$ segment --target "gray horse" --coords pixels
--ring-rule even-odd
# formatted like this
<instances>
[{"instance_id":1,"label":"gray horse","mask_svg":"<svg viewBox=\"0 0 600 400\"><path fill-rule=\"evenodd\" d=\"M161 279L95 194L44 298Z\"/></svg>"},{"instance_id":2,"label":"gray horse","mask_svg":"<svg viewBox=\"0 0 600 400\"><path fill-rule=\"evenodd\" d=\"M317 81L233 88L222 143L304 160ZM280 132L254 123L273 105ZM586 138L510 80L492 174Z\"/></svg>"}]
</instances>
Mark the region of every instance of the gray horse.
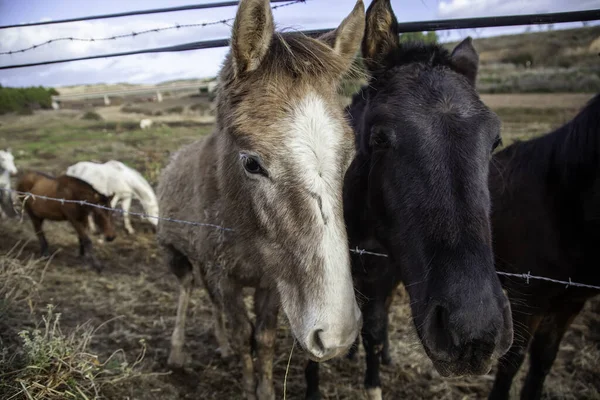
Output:
<instances>
[{"instance_id":1,"label":"gray horse","mask_svg":"<svg viewBox=\"0 0 600 400\"><path fill-rule=\"evenodd\" d=\"M313 360L322 361L344 354L356 337L361 324L361 314L354 297L342 203L342 183L345 172L354 155L354 138L336 94L342 76L350 69L364 32L364 6L361 0L336 30L316 39L296 33L276 33L268 0L242 0L233 27L230 52L220 72L216 128L208 137L185 147L176 153L162 174L158 188L160 216L217 224L233 230L160 222L157 229L158 241L165 250L171 270L179 278L181 285L176 324L172 337L169 365L180 368L185 362L183 349L186 313L192 287L202 281L214 305L216 337L223 357L230 351L223 316L227 317L234 331L233 344L242 361L244 391L247 398L273 399L272 362L278 311L281 304L296 338ZM254 296L256 319L254 330L241 295L244 287L256 288ZM251 344L255 340L259 383L255 382Z\"/></svg>"}]
</instances>

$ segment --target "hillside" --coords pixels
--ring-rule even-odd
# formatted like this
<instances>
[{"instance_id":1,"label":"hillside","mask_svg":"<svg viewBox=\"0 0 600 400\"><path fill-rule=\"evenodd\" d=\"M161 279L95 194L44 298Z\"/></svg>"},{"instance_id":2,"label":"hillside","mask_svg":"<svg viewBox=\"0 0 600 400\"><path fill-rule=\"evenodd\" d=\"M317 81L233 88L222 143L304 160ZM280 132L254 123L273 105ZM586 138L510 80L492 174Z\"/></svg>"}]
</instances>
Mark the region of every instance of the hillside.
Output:
<instances>
[{"instance_id":1,"label":"hillside","mask_svg":"<svg viewBox=\"0 0 600 400\"><path fill-rule=\"evenodd\" d=\"M472 42L480 55L481 66L477 84L480 92L485 93L533 93L556 92L583 92L594 93L600 90L600 25L576 29L544 31L477 39ZM458 42L443 44L451 50Z\"/></svg>"},{"instance_id":2,"label":"hillside","mask_svg":"<svg viewBox=\"0 0 600 400\"><path fill-rule=\"evenodd\" d=\"M600 25L584 28L525 33L516 35L508 35L477 39L472 40L480 55L480 60L483 66L495 64L516 64L525 66L529 60L531 68L548 67L598 67L600 63ZM443 45L451 50L458 42L451 42Z\"/></svg>"}]
</instances>

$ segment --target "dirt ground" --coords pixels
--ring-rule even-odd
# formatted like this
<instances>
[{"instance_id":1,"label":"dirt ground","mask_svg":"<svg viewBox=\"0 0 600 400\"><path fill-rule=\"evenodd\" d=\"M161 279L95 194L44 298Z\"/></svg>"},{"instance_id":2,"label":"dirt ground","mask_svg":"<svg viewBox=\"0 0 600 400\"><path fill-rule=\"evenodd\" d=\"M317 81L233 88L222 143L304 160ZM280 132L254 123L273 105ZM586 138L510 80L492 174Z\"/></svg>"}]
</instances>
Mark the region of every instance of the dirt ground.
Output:
<instances>
[{"instance_id":1,"label":"dirt ground","mask_svg":"<svg viewBox=\"0 0 600 400\"><path fill-rule=\"evenodd\" d=\"M92 348L102 360L121 348L130 360L142 352L143 342L147 350L142 366L144 371L155 374L131 383L116 399L242 399L241 368L236 362L226 362L220 359L212 332L211 308L204 289L194 291L188 319L186 348L188 360L184 371L170 372L166 365L170 337L175 318L178 291L176 279L169 272L156 245L150 225L134 218L135 235L126 235L120 217L116 217L120 234L114 242L96 246L97 253L105 265L104 273L98 274L82 264L77 256L78 248L76 237L67 223L46 223L45 230L52 251L58 251L49 267L34 306L35 313L40 316L47 304L54 304L61 315L61 327L66 330L88 321L99 328L94 336ZM0 127L0 148L12 146L19 169L35 168L57 173L81 158L103 161L112 158L124 160L138 169L155 185L158 172L168 158L169 152L207 132L211 128L204 125L166 126L143 132L134 126L120 128L109 122L79 121L77 112L60 114L42 113L23 119L3 118ZM417 339L411 320L407 296L398 296L392 308L390 338L394 365L382 369L383 392L386 399L478 399L486 397L492 383L494 371L484 377L453 379L443 379L434 370ZM600 298L588 303L564 338L559 355L545 386L545 399L600 399ZM528 96L484 96L485 101L503 118L505 143L543 133L574 116L578 109L592 95L583 95L557 101L538 94L535 101ZM321 389L325 399L363 399L364 353L361 346L358 362L341 359L325 362L321 368ZM24 246L23 258L38 254L39 247L29 221L25 217L22 222L0 220L0 255L5 254L16 245ZM281 316L274 365L277 398L283 398L284 378L293 340L285 319ZM305 355L296 346L291 359L287 381L286 399L303 399ZM520 381L513 388L513 395L517 397ZM136 203L131 211L140 211Z\"/></svg>"}]
</instances>

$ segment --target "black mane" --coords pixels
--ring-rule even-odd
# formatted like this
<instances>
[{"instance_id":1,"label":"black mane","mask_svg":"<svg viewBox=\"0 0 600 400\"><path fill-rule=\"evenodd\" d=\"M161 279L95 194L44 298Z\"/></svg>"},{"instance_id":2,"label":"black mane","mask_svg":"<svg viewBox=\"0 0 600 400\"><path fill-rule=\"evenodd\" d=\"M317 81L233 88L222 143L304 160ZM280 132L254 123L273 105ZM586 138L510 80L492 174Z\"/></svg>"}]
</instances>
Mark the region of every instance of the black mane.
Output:
<instances>
[{"instance_id":1,"label":"black mane","mask_svg":"<svg viewBox=\"0 0 600 400\"><path fill-rule=\"evenodd\" d=\"M373 71L373 75L378 75L388 70L414 63L418 63L430 68L439 67L444 67L453 68L451 60L451 53L439 44L426 43L415 41L401 43L395 50L388 53L380 69Z\"/></svg>"}]
</instances>

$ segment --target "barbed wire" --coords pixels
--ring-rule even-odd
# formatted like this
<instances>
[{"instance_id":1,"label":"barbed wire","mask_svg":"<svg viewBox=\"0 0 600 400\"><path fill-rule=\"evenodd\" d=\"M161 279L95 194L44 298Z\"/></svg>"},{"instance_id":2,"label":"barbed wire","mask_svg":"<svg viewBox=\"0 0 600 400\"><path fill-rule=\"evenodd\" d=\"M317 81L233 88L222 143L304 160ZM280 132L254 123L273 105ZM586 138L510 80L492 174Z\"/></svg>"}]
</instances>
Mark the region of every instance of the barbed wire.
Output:
<instances>
[{"instance_id":1,"label":"barbed wire","mask_svg":"<svg viewBox=\"0 0 600 400\"><path fill-rule=\"evenodd\" d=\"M196 222L171 218L165 217L154 216L143 213L133 212L92 203L82 200L72 200L55 198L47 196L39 195L28 192L19 191L7 188L0 188L0 190L9 193L17 194L21 196L25 196L25 199L30 198L34 200L38 198L46 200L59 202L63 204L69 204L67 203L78 204L84 206L88 206L115 212L122 214L127 214L149 219L163 220L168 222L184 224L202 227L209 227L225 231L234 231L234 229L221 226L216 224ZM527 273L511 273L500 271L495 272L500 275L519 278L526 280L527 285L532 280L538 280L565 285L565 288L571 287L576 287L587 288L596 290L600 290L600 286L586 284L572 281L570 277L565 281L542 276L531 275L529 270ZM380 257L389 257L387 254L367 251L367 250L356 247L350 249L350 252L360 255L368 255Z\"/></svg>"},{"instance_id":2,"label":"barbed wire","mask_svg":"<svg viewBox=\"0 0 600 400\"><path fill-rule=\"evenodd\" d=\"M5 25L0 26L0 30L12 28L20 28L43 25L68 23L100 19L107 19L132 16L145 15L159 13L168 13L175 12L217 8L237 6L239 5L239 1L235 0L236 1L224 1L209 3L196 4L164 8L139 10L116 13L87 16L55 20L41 21L29 23ZM283 2L287 0L269 0L273 3Z\"/></svg>"},{"instance_id":3,"label":"barbed wire","mask_svg":"<svg viewBox=\"0 0 600 400\"><path fill-rule=\"evenodd\" d=\"M512 277L520 278L525 280L528 285L530 280L540 280L560 284L565 285L565 289L571 286L578 287L600 290L600 286L591 285L577 282L573 282L569 276L568 281L559 280L542 276L531 275L529 270L527 273L512 273L497 271L497 274Z\"/></svg>"},{"instance_id":4,"label":"barbed wire","mask_svg":"<svg viewBox=\"0 0 600 400\"><path fill-rule=\"evenodd\" d=\"M196 27L203 27L219 25L224 25L229 26L229 23L233 21L235 17L218 20L209 22L185 24L177 24L161 28L155 28L132 32L130 33L97 38L62 37L51 39L41 43L35 44L29 47L16 50L12 50L0 52L0 55L11 55L28 52L50 44L63 41L94 42L111 41L130 37L132 38L151 33L157 33L171 30ZM271 9L274 10L300 3L305 3L307 0L293 0L286 3L273 6Z\"/></svg>"},{"instance_id":5,"label":"barbed wire","mask_svg":"<svg viewBox=\"0 0 600 400\"><path fill-rule=\"evenodd\" d=\"M122 214L127 214L149 219L163 220L165 221L203 227L210 227L226 231L233 231L233 229L224 227L216 224L196 222L165 217L154 216L143 213L133 212L105 206L98 204L88 202L84 200L74 200L54 198L52 197L34 194L29 192L24 192L6 188L0 188L0 191L16 194L21 196L25 196L25 199L31 198L35 201L37 198L46 200L59 202L62 204L76 204L84 206L88 206L115 212Z\"/></svg>"}]
</instances>

